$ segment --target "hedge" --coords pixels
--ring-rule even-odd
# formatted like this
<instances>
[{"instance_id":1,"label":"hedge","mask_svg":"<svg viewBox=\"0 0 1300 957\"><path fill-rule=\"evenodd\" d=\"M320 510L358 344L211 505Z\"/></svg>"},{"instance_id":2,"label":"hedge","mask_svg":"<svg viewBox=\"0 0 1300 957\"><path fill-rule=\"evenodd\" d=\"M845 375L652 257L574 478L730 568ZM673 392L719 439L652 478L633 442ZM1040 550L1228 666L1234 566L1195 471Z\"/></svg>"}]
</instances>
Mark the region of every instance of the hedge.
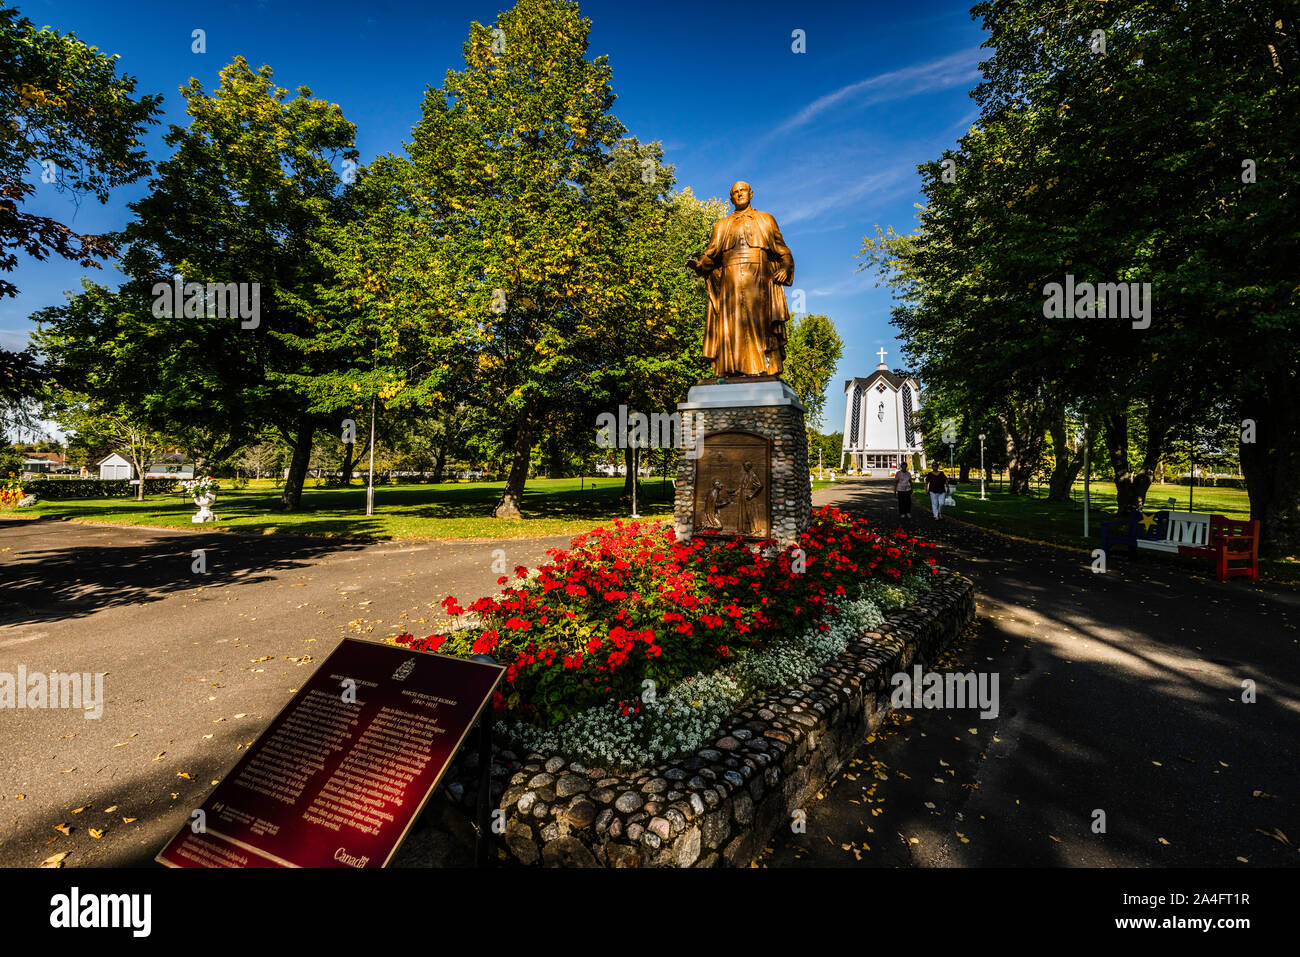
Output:
<instances>
[{"instance_id":1,"label":"hedge","mask_svg":"<svg viewBox=\"0 0 1300 957\"><path fill-rule=\"evenodd\" d=\"M1244 478L1226 477L1195 477L1195 487L1244 489L1247 487ZM1172 480L1166 479L1166 483L1186 486L1192 483L1192 479L1187 476L1180 476Z\"/></svg>"},{"instance_id":2,"label":"hedge","mask_svg":"<svg viewBox=\"0 0 1300 957\"><path fill-rule=\"evenodd\" d=\"M23 491L28 494L36 494L40 500L129 497L136 491L130 481L125 479L106 480L92 479L68 479L62 480L39 479L22 482ZM145 478L145 495L172 492L177 488L178 480L163 478Z\"/></svg>"}]
</instances>

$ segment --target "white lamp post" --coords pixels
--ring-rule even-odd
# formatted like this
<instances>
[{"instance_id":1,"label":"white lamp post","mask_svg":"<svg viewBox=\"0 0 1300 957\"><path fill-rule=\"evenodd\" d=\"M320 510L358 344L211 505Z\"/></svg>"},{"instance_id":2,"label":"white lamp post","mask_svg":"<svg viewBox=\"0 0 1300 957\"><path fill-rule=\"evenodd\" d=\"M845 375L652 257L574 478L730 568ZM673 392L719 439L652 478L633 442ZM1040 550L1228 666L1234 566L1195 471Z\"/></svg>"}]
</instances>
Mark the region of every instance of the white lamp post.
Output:
<instances>
[{"instance_id":1,"label":"white lamp post","mask_svg":"<svg viewBox=\"0 0 1300 957\"><path fill-rule=\"evenodd\" d=\"M981 501L986 501L985 478L984 453L984 443L986 435L982 433L979 435L980 445L981 486Z\"/></svg>"}]
</instances>

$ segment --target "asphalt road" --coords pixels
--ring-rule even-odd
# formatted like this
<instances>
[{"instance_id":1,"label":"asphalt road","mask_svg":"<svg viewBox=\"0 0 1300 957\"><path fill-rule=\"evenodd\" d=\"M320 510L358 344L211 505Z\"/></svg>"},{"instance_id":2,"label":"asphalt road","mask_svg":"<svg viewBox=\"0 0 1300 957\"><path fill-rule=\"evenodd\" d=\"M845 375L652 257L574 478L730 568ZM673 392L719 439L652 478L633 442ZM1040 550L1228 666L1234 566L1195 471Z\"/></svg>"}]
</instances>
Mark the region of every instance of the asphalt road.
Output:
<instances>
[{"instance_id":1,"label":"asphalt road","mask_svg":"<svg viewBox=\"0 0 1300 957\"><path fill-rule=\"evenodd\" d=\"M1208 568L1116 555L1105 575L1092 573L1090 554L1017 541L948 520L935 522L917 500L908 528L941 544L942 561L977 583L978 622L933 670L985 673L999 678L999 717L985 720L972 710L911 709L899 712L807 812L806 833L780 835L762 860L765 865L927 867L1032 866L1296 866L1300 841L1300 593L1287 587L1216 582ZM893 527L899 526L893 497L882 483L846 483L836 491L836 504ZM1256 703L1243 702L1243 681L1254 682Z\"/></svg>"},{"instance_id":2,"label":"asphalt road","mask_svg":"<svg viewBox=\"0 0 1300 957\"><path fill-rule=\"evenodd\" d=\"M281 535L266 536L24 520L0 520L0 673L105 672L103 716L95 720L67 709L0 710L0 866L32 866L66 850L65 867L151 865L153 857L313 670L346 635L377 640L406 631L428 635L445 619L439 603L449 592L464 600L496 591L497 568L536 564L548 547L567 544L569 538L445 543L425 541L366 544ZM205 550L206 573L194 572L195 549Z\"/></svg>"}]
</instances>

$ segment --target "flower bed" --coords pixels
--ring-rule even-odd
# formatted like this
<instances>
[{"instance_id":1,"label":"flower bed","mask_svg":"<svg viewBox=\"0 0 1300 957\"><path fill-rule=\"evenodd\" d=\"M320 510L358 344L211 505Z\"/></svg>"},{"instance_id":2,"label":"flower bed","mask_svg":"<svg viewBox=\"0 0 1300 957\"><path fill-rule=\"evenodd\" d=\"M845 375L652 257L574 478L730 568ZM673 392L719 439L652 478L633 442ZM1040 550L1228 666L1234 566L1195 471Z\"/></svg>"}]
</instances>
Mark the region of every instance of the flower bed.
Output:
<instances>
[{"instance_id":1,"label":"flower bed","mask_svg":"<svg viewBox=\"0 0 1300 957\"><path fill-rule=\"evenodd\" d=\"M704 533L685 543L676 540L671 527L656 523L620 524L575 538L571 550L550 550L551 561L532 572L519 566L499 596L478 599L466 608L449 595L443 608L469 626L419 639L404 634L397 641L418 649L460 655L491 654L508 669L493 706L507 719L502 731L521 750L557 751L588 762L625 768L697 748L736 707L764 688L801 681L844 649L851 638L879 626L884 611L908 603L926 590L935 564L917 553L930 546L900 531L883 537L862 521L830 507L820 510L797 545L778 550L769 541L756 548L739 540Z\"/></svg>"},{"instance_id":2,"label":"flower bed","mask_svg":"<svg viewBox=\"0 0 1300 957\"><path fill-rule=\"evenodd\" d=\"M926 593L904 607L887 612L879 628L853 637L844 651L815 670L806 680L762 693L727 716L703 748L624 771L575 760L570 754L495 747L490 775L490 799L504 828L492 827L498 858L526 865L575 866L747 866L776 830L790 827L889 712L893 674L930 661L969 624L975 614L974 587L968 579L941 568ZM473 860L474 835L467 822L474 819L479 775L477 748L465 748L449 770L424 818L426 846L440 845L439 864L464 866ZM427 864L414 841L399 866Z\"/></svg>"}]
</instances>

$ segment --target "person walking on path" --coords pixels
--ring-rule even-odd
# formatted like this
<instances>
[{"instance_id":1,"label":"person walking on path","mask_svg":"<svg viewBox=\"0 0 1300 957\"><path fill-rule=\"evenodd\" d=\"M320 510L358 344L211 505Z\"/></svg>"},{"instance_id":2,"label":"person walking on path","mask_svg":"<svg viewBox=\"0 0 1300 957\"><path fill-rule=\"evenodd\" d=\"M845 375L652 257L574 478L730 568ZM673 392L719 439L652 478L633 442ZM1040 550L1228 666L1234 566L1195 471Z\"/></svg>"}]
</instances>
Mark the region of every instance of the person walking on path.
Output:
<instances>
[{"instance_id":1,"label":"person walking on path","mask_svg":"<svg viewBox=\"0 0 1300 957\"><path fill-rule=\"evenodd\" d=\"M900 517L904 519L910 518L910 512L912 500L912 476L905 465L899 468L895 476L894 489L897 494L898 506Z\"/></svg>"},{"instance_id":2,"label":"person walking on path","mask_svg":"<svg viewBox=\"0 0 1300 957\"><path fill-rule=\"evenodd\" d=\"M942 510L947 489L947 477L937 463L926 476L925 483L931 502L933 517L937 520L942 518Z\"/></svg>"}]
</instances>

